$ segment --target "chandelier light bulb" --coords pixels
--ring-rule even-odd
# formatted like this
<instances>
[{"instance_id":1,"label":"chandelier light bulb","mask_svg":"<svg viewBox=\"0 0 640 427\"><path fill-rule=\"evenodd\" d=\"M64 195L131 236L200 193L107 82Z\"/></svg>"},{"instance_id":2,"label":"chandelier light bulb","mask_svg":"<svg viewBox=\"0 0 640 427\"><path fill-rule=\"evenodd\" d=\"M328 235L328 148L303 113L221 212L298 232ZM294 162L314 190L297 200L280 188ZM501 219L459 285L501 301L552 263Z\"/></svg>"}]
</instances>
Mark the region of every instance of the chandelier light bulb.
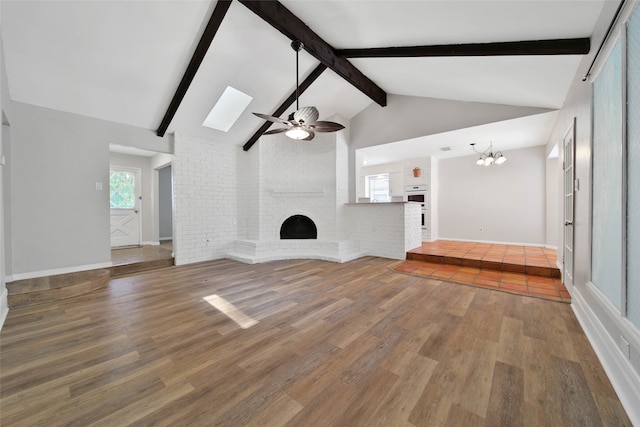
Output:
<instances>
[{"instance_id":1,"label":"chandelier light bulb","mask_svg":"<svg viewBox=\"0 0 640 427\"><path fill-rule=\"evenodd\" d=\"M285 134L288 137L297 140L301 140L306 138L309 136L309 132L301 128L296 127L287 131Z\"/></svg>"},{"instance_id":2,"label":"chandelier light bulb","mask_svg":"<svg viewBox=\"0 0 640 427\"><path fill-rule=\"evenodd\" d=\"M507 158L499 151L495 153L493 152L492 141L487 148L483 151L479 151L476 147L476 143L471 143L471 148L480 156L475 163L480 166L490 166L494 164L500 165L506 162Z\"/></svg>"}]
</instances>

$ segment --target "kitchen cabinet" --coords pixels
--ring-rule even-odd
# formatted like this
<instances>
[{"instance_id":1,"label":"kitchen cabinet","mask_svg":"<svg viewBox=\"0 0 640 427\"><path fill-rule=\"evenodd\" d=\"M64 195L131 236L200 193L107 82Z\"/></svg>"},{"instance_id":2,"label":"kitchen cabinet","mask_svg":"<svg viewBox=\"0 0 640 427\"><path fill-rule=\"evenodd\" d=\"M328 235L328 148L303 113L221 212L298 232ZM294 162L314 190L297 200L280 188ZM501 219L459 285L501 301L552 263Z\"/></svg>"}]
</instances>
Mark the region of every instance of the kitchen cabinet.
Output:
<instances>
[{"instance_id":1,"label":"kitchen cabinet","mask_svg":"<svg viewBox=\"0 0 640 427\"><path fill-rule=\"evenodd\" d=\"M401 172L390 172L389 175L389 188L390 196L404 196L404 192L403 173Z\"/></svg>"}]
</instances>

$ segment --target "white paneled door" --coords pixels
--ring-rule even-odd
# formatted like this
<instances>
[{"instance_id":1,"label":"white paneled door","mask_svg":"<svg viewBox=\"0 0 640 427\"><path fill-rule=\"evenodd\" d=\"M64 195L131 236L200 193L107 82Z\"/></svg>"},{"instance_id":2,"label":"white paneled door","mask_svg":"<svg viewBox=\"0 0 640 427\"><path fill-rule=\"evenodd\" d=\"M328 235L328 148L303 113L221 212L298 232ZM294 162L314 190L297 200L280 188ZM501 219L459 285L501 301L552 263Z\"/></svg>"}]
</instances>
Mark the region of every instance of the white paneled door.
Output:
<instances>
[{"instance_id":1,"label":"white paneled door","mask_svg":"<svg viewBox=\"0 0 640 427\"><path fill-rule=\"evenodd\" d=\"M574 239L573 234L574 226L573 222L574 218L574 194L576 187L574 164L575 155L574 151L575 143L575 118L571 127L564 138L563 143L564 150L563 161L564 183L563 187L564 203L564 222L563 245L563 269L562 276L565 287L571 293L573 285L573 263L574 259L573 248Z\"/></svg>"},{"instance_id":2,"label":"white paneled door","mask_svg":"<svg viewBox=\"0 0 640 427\"><path fill-rule=\"evenodd\" d=\"M110 231L111 247L132 246L141 244L141 229L140 202L141 198L140 187L140 170L134 168L118 167L112 166L110 172Z\"/></svg>"}]
</instances>

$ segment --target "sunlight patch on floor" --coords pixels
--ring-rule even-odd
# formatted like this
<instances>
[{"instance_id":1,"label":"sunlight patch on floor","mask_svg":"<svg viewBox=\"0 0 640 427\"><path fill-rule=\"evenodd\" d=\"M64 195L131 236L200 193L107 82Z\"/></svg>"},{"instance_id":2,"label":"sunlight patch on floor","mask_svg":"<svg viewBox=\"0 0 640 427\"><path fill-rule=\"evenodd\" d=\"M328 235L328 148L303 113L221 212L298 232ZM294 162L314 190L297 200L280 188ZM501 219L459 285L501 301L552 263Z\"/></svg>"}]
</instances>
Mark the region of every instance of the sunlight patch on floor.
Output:
<instances>
[{"instance_id":1,"label":"sunlight patch on floor","mask_svg":"<svg viewBox=\"0 0 640 427\"><path fill-rule=\"evenodd\" d=\"M258 323L258 321L245 314L245 313L223 298L215 294L202 298L212 306L223 313L241 327L241 328L246 329Z\"/></svg>"}]
</instances>

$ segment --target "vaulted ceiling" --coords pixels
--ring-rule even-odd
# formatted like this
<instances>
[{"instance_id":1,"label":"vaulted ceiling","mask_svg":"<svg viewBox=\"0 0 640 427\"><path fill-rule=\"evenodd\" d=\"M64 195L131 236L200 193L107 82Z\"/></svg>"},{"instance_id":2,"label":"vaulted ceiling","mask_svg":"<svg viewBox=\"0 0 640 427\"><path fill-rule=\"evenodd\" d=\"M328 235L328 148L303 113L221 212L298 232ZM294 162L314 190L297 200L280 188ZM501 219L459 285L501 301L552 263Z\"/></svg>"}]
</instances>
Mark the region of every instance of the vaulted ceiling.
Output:
<instances>
[{"instance_id":1,"label":"vaulted ceiling","mask_svg":"<svg viewBox=\"0 0 640 427\"><path fill-rule=\"evenodd\" d=\"M10 94L13 100L158 131L198 43L218 3L214 1L1 1L1 27ZM418 1L285 1L280 2L339 54L344 49L503 42L533 40L590 38L605 1L526 1ZM239 1L234 0L224 15L199 68L168 125L167 132L181 132L224 143L244 146L264 122L250 112L273 113L295 89L295 55L289 46L291 40ZM583 55L500 56L343 58L387 94L556 109L561 107ZM375 101L330 69L325 70L301 97L301 105L316 105L323 120L335 114L351 119ZM251 103L228 133L202 127L202 123L227 85L254 97ZM321 63L306 51L300 53L301 81Z\"/></svg>"}]
</instances>

